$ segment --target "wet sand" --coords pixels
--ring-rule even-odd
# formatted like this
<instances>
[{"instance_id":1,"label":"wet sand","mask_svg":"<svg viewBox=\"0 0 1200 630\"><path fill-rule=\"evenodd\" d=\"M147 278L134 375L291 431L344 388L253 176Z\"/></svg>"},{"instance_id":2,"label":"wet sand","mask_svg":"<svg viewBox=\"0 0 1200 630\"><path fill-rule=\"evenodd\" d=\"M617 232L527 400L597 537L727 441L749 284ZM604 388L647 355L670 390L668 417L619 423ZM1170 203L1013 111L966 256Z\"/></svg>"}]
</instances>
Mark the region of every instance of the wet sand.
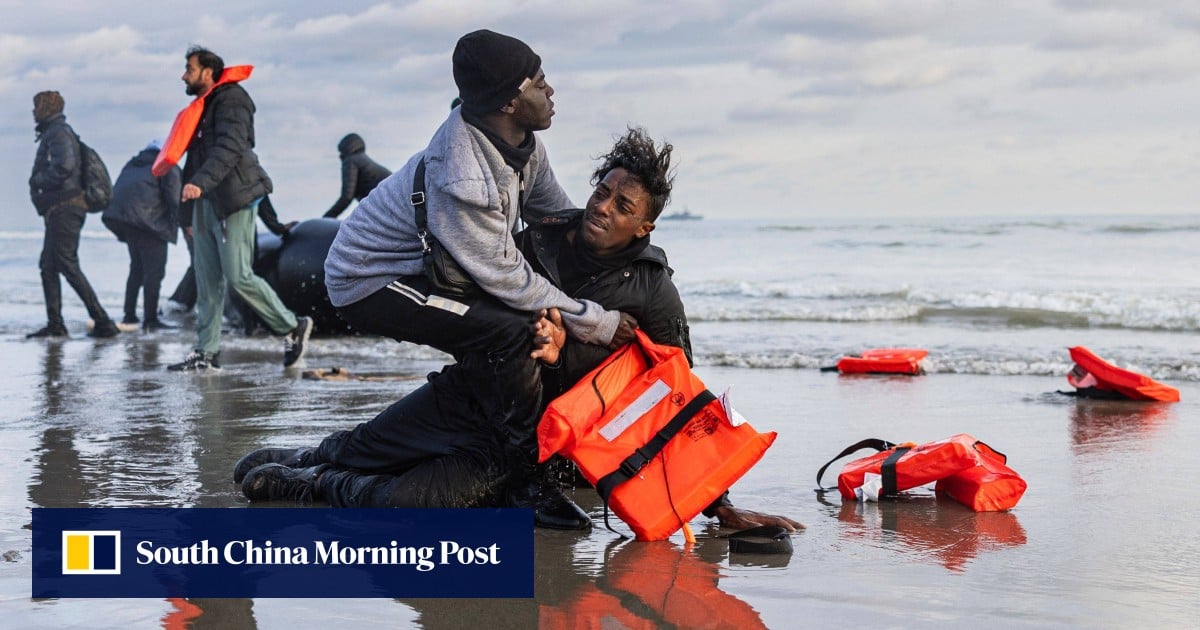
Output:
<instances>
[{"instance_id":1,"label":"wet sand","mask_svg":"<svg viewBox=\"0 0 1200 630\"><path fill-rule=\"evenodd\" d=\"M64 342L25 341L10 335L0 340L7 367L0 394L6 409L0 422L0 555L0 601L5 627L275 627L346 627L371 624L433 628L621 627L827 627L859 622L875 627L961 626L964 622L993 627L1193 627L1200 610L1200 539L1193 531L1199 516L1200 384L1176 381L1184 401L1175 405L1081 401L1051 393L1067 386L1063 378L940 374L917 378L845 377L808 370L699 367L698 372L715 391L731 384L738 409L759 429L780 432L762 463L734 488L733 499L743 507L787 514L809 525L793 538L792 556L731 556L714 523L698 518L696 547L685 549L681 537L662 543L630 543L603 529L595 494L580 491L575 498L595 515L598 528L587 534L537 531L535 600L30 600L30 507L161 506L246 507L229 474L237 457L261 445L303 445L364 420L419 383L419 376L438 367L444 357L385 341L316 339L308 368L346 367L363 374L402 373L413 380L331 382L306 379L279 366L280 345L272 338L227 338L223 373L211 376L169 374L162 368L187 352L191 333L146 336L131 334L98 343L80 336ZM906 500L844 507L836 492L822 498L813 492L817 468L845 446L865 437L926 441L969 432L1008 455L1010 465L1030 483L1022 502L1011 512L978 514L925 492Z\"/></svg>"}]
</instances>

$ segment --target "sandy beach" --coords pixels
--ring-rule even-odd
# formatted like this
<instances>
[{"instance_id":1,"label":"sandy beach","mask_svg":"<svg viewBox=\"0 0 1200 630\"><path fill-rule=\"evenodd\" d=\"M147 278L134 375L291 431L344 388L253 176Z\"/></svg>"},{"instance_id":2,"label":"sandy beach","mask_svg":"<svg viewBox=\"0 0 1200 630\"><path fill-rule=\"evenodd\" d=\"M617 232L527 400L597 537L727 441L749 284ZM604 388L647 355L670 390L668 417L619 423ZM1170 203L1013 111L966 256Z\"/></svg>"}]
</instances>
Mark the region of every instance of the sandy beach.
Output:
<instances>
[{"instance_id":1,"label":"sandy beach","mask_svg":"<svg viewBox=\"0 0 1200 630\"><path fill-rule=\"evenodd\" d=\"M30 507L187 506L242 508L247 505L228 477L236 458L263 444L310 444L331 431L366 419L439 365L440 357L382 341L377 355L362 351L364 340L327 340L307 359L309 368L333 366L411 376L398 381L309 381L278 366L276 339L246 338L229 352L226 371L212 377L166 373L162 365L185 352L187 342L174 336L126 334L104 343L78 337L62 342L0 339L9 366L0 393L8 409L0 428L2 458L0 598L8 627L152 627L191 618L192 627L342 627L371 623L427 627L473 627L486 617L497 627L594 627L598 620L684 626L703 618L710 627L829 627L855 621L889 627L951 626L969 622L1008 627L1189 627L1200 610L1200 542L1191 532L1200 510L1194 483L1200 464L1192 454L1200 444L1200 386L1179 382L1184 402L1172 405L1085 401L1052 394L1066 385L1059 377L934 374L921 377L844 377L808 369L698 368L711 389L732 386L735 404L758 429L780 432L774 448L732 491L737 505L791 515L809 527L793 537L792 556L731 556L714 523L696 519L697 545L686 549L680 536L661 543L630 543L603 529L595 494L579 491L575 498L597 518L591 533L536 532L537 594L535 600L194 600L30 600ZM1022 502L1010 512L977 514L925 491L908 500L844 506L836 492L820 497L814 491L816 469L845 446L865 437L925 441L968 431L1008 455L1010 465L1030 483Z\"/></svg>"}]
</instances>

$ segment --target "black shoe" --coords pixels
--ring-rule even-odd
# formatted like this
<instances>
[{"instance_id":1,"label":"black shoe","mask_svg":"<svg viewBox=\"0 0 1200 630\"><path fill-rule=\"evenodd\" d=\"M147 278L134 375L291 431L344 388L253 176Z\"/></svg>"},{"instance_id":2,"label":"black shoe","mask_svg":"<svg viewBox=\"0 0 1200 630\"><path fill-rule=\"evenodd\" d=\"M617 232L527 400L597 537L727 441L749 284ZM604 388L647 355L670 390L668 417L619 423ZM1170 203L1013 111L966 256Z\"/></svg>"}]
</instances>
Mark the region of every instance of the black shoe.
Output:
<instances>
[{"instance_id":1,"label":"black shoe","mask_svg":"<svg viewBox=\"0 0 1200 630\"><path fill-rule=\"evenodd\" d=\"M566 496L557 482L549 478L544 474L534 474L533 477L517 483L509 492L509 505L518 508L530 508L534 510L534 523L536 527L566 530L586 530L592 527L591 518L577 505Z\"/></svg>"},{"instance_id":2,"label":"black shoe","mask_svg":"<svg viewBox=\"0 0 1200 630\"><path fill-rule=\"evenodd\" d=\"M65 338L69 337L69 333L65 327L61 325L48 325L32 333L26 335L26 339L43 338Z\"/></svg>"},{"instance_id":3,"label":"black shoe","mask_svg":"<svg viewBox=\"0 0 1200 630\"><path fill-rule=\"evenodd\" d=\"M168 365L167 370L172 371L202 371L215 372L221 370L217 354L210 354L194 351L187 355L183 361L175 364Z\"/></svg>"},{"instance_id":4,"label":"black shoe","mask_svg":"<svg viewBox=\"0 0 1200 630\"><path fill-rule=\"evenodd\" d=\"M149 333L161 331L177 330L179 326L167 323L160 320L147 320L143 326L143 331Z\"/></svg>"},{"instance_id":5,"label":"black shoe","mask_svg":"<svg viewBox=\"0 0 1200 630\"><path fill-rule=\"evenodd\" d=\"M324 465L296 469L277 463L268 463L254 468L248 472L242 483L242 491L245 497L252 501L277 500L287 500L303 502L311 502L314 497L315 481L328 466Z\"/></svg>"},{"instance_id":6,"label":"black shoe","mask_svg":"<svg viewBox=\"0 0 1200 630\"><path fill-rule=\"evenodd\" d=\"M306 345L313 328L313 322L311 318L302 316L297 319L297 324L294 330L287 334L284 339L284 355L283 366L290 367L302 358L306 349Z\"/></svg>"},{"instance_id":7,"label":"black shoe","mask_svg":"<svg viewBox=\"0 0 1200 630\"><path fill-rule=\"evenodd\" d=\"M94 338L109 338L117 336L120 332L119 328L112 320L106 319L107 320L97 321L87 335Z\"/></svg>"},{"instance_id":8,"label":"black shoe","mask_svg":"<svg viewBox=\"0 0 1200 630\"><path fill-rule=\"evenodd\" d=\"M302 468L310 466L311 456L315 450L310 448L262 448L246 454L236 462L233 474L233 483L241 483L249 472L256 467L269 463L277 463L293 468Z\"/></svg>"}]
</instances>

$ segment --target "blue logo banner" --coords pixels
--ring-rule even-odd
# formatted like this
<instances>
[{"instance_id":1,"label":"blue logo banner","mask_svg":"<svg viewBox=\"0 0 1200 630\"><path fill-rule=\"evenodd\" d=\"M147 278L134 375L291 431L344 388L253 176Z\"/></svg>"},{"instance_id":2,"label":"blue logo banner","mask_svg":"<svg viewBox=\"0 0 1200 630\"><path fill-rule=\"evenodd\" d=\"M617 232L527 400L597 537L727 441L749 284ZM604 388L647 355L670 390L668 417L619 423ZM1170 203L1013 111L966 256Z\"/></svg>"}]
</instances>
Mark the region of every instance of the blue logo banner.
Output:
<instances>
[{"instance_id":1,"label":"blue logo banner","mask_svg":"<svg viewBox=\"0 0 1200 630\"><path fill-rule=\"evenodd\" d=\"M411 597L529 598L533 596L533 517L531 509L464 509L450 510L283 508L222 509L202 508L145 509L133 508L59 509L37 508L33 510L33 598L106 597L270 597L274 598Z\"/></svg>"}]
</instances>

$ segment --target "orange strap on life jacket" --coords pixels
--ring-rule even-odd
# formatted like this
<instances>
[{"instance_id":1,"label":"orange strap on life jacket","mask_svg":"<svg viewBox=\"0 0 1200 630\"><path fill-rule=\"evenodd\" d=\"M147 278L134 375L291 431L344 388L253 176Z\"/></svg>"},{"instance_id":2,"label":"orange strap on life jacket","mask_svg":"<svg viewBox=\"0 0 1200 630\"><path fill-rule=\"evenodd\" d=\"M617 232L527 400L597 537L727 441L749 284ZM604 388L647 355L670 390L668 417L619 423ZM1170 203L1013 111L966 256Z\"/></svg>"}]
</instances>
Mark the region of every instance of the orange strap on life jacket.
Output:
<instances>
[{"instance_id":1,"label":"orange strap on life jacket","mask_svg":"<svg viewBox=\"0 0 1200 630\"><path fill-rule=\"evenodd\" d=\"M215 87L228 83L239 82L249 78L253 70L252 65L225 67L220 79L203 94L199 96L177 114L167 138L154 162L151 171L154 176L160 177L166 174L177 165L189 146L204 111L204 99Z\"/></svg>"},{"instance_id":2,"label":"orange strap on life jacket","mask_svg":"<svg viewBox=\"0 0 1200 630\"><path fill-rule=\"evenodd\" d=\"M879 474L882 479L881 497L937 481L935 491L945 494L976 511L1005 510L1016 505L1027 486L1026 482L1006 464L1006 457L968 434L959 434L949 438L920 445L909 443L899 445L879 439L867 439L850 446L820 468L817 474L818 487L825 471L832 462L863 448L875 448L880 453L846 463L838 478L838 489L844 499L856 499L855 490L863 485L867 473Z\"/></svg>"},{"instance_id":3,"label":"orange strap on life jacket","mask_svg":"<svg viewBox=\"0 0 1200 630\"><path fill-rule=\"evenodd\" d=\"M734 427L724 406L691 371L682 348L655 344L639 330L635 341L614 353L570 390L550 403L538 426L539 459L544 462L557 452L576 463L582 473L597 489L608 506L631 527L639 540L664 540L708 506L759 460L776 436L773 432L760 434L746 422Z\"/></svg>"}]
</instances>

